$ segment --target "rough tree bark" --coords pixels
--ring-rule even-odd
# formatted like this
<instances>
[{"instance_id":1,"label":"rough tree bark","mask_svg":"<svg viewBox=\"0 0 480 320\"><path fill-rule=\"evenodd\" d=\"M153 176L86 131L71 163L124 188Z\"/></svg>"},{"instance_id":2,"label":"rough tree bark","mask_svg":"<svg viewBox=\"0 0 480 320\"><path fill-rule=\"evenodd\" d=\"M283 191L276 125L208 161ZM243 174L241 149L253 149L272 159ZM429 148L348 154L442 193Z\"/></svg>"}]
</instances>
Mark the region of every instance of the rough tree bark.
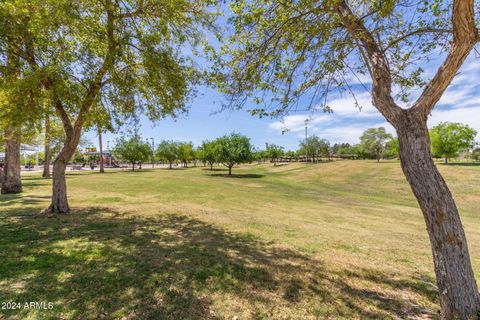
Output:
<instances>
[{"instance_id":1,"label":"rough tree bark","mask_svg":"<svg viewBox=\"0 0 480 320\"><path fill-rule=\"evenodd\" d=\"M45 178L50 178L50 160L51 156L50 143L50 119L48 114L47 112L45 119L45 132L44 151L45 161L42 176Z\"/></svg>"},{"instance_id":2,"label":"rough tree bark","mask_svg":"<svg viewBox=\"0 0 480 320\"><path fill-rule=\"evenodd\" d=\"M454 199L441 175L433 162L427 125L425 120L412 116L410 112L405 112L404 116L400 118L396 125L400 148L400 156L402 169L417 199L423 214L430 240L432 251L436 277L440 295L440 301L443 319L451 319L455 318L466 319L475 316L480 307L480 297L471 264L465 234Z\"/></svg>"},{"instance_id":3,"label":"rough tree bark","mask_svg":"<svg viewBox=\"0 0 480 320\"><path fill-rule=\"evenodd\" d=\"M70 210L68 203L65 172L66 166L68 162L66 155L59 157L54 161L53 170L52 200L51 204L45 212L52 213L68 213Z\"/></svg>"},{"instance_id":4,"label":"rough tree bark","mask_svg":"<svg viewBox=\"0 0 480 320\"><path fill-rule=\"evenodd\" d=\"M21 140L19 134L15 129L9 126L4 130L5 138L5 160L3 172L3 182L1 188L1 193L6 194L21 193L22 191L21 171L20 156L20 150Z\"/></svg>"},{"instance_id":5,"label":"rough tree bark","mask_svg":"<svg viewBox=\"0 0 480 320\"><path fill-rule=\"evenodd\" d=\"M52 201L49 207L45 211L45 213L53 213L64 214L69 212L70 210L68 203L65 171L68 163L74 154L79 142L81 133L81 126L78 125L72 126L66 113L61 105L60 101L57 101L57 110L64 125L65 132L66 136L63 148L62 149L56 158L53 165Z\"/></svg>"},{"instance_id":6,"label":"rough tree bark","mask_svg":"<svg viewBox=\"0 0 480 320\"><path fill-rule=\"evenodd\" d=\"M14 121L4 128L5 150L5 160L3 172L3 181L0 192L3 194L18 193L22 192L21 170L20 157L20 146L21 144L20 129L19 123ZM7 49L7 68L3 75L8 80L13 81L21 76L20 69L20 63L18 54L16 52L16 42L15 35L11 34L7 39L8 46Z\"/></svg>"}]
</instances>

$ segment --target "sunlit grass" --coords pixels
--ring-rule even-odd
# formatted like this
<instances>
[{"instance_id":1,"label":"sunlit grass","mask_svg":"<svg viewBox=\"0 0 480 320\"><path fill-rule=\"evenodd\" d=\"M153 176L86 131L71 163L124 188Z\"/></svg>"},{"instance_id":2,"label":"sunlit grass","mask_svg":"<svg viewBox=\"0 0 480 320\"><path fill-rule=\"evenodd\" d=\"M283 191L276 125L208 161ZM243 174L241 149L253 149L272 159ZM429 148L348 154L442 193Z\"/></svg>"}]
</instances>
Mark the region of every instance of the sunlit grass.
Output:
<instances>
[{"instance_id":1,"label":"sunlit grass","mask_svg":"<svg viewBox=\"0 0 480 320\"><path fill-rule=\"evenodd\" d=\"M56 217L44 217L37 214L49 204L50 182L34 175L25 175L25 194L0 197L0 301L47 301L55 303L53 310L0 310L10 319L79 319L232 319L333 318L380 318L437 317L438 304L429 244L422 215L397 162L340 161L313 165L291 164L275 167L269 164L251 165L234 169L235 178L226 177L220 168L212 172L202 167L171 170L161 169L136 172L108 172L104 174L94 172L68 173L68 186L72 215ZM439 166L454 194L462 216L477 277L480 271L480 166Z\"/></svg>"}]
</instances>

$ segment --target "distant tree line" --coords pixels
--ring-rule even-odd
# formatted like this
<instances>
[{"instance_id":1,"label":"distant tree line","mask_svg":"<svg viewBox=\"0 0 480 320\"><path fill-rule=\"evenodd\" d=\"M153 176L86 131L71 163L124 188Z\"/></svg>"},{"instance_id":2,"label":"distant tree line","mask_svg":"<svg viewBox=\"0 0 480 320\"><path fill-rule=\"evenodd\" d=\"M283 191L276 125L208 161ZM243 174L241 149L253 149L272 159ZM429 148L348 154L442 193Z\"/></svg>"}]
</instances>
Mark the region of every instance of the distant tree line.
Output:
<instances>
[{"instance_id":1,"label":"distant tree line","mask_svg":"<svg viewBox=\"0 0 480 320\"><path fill-rule=\"evenodd\" d=\"M328 140L314 135L300 141L300 147L296 150L285 151L283 147L275 144L267 143L264 149L255 149L247 136L236 133L220 137L211 141L205 140L200 146L195 147L192 142L185 142L169 140L164 140L160 142L155 150L137 134L128 139L122 138L118 140L113 154L121 160L131 163L134 171L136 163L141 167L142 163L150 160L164 162L171 170L174 165L179 165L185 168L192 162L195 167L199 161L212 170L215 164L220 164L226 166L231 176L233 166L254 161L261 163L269 161L275 166L281 161L296 161L317 162L323 159L329 160L333 158L352 159L370 159L379 161L383 159L397 159L399 154L399 144L398 139L387 132L384 127L366 129L361 136L358 144L342 143L331 144ZM444 158L446 164L449 158L457 157L463 151L473 159L480 160L480 149L475 147L474 139L477 133L474 129L462 124L444 122L430 129L430 138L432 142L432 154L438 158Z\"/></svg>"}]
</instances>

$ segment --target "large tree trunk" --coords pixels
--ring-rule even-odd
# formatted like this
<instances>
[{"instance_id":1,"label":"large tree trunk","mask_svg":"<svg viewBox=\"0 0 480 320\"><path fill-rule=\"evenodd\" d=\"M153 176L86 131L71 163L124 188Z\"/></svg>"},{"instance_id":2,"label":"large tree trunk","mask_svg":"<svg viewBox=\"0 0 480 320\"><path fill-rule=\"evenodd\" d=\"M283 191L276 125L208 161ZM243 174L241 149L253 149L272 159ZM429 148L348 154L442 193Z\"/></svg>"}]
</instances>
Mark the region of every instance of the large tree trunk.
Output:
<instances>
[{"instance_id":1,"label":"large tree trunk","mask_svg":"<svg viewBox=\"0 0 480 320\"><path fill-rule=\"evenodd\" d=\"M11 127L7 127L4 132L5 132L5 160L3 177L3 181L1 189L1 194L7 194L18 193L22 192L21 170L20 157L20 150L21 140L19 134Z\"/></svg>"},{"instance_id":2,"label":"large tree trunk","mask_svg":"<svg viewBox=\"0 0 480 320\"><path fill-rule=\"evenodd\" d=\"M67 197L66 178L65 173L67 162L63 157L55 159L53 166L53 174L52 197L52 202L50 206L46 212L51 213L68 213L70 210Z\"/></svg>"},{"instance_id":3,"label":"large tree trunk","mask_svg":"<svg viewBox=\"0 0 480 320\"><path fill-rule=\"evenodd\" d=\"M52 202L49 208L44 212L49 213L62 213L60 214L68 213L70 210L68 203L67 195L66 180L65 172L67 164L70 160L74 153L76 148L67 140L63 148L55 160L53 166L53 173L52 196Z\"/></svg>"},{"instance_id":4,"label":"large tree trunk","mask_svg":"<svg viewBox=\"0 0 480 320\"><path fill-rule=\"evenodd\" d=\"M70 139L68 134L62 149L56 158L53 165L52 201L51 204L43 213L52 213L65 214L69 212L70 210L67 197L67 192L65 171L67 165L74 153L78 144L80 132L76 132Z\"/></svg>"},{"instance_id":5,"label":"large tree trunk","mask_svg":"<svg viewBox=\"0 0 480 320\"><path fill-rule=\"evenodd\" d=\"M432 158L428 130L426 121L409 116L405 111L405 117L401 117L396 125L400 146L400 156L402 169L417 199L423 213L430 239L442 313L442 318L447 319L457 318L462 319L469 319L475 317L480 309L480 297L472 268L466 239L464 231L455 202L444 180L435 165Z\"/></svg>"},{"instance_id":6,"label":"large tree trunk","mask_svg":"<svg viewBox=\"0 0 480 320\"><path fill-rule=\"evenodd\" d=\"M3 194L18 193L22 192L21 170L20 157L20 147L21 141L19 127L10 125L4 129L5 147L5 159L3 177L3 181L0 192ZM7 67L4 75L7 80L16 80L20 75L20 67L19 56L14 52L16 46L12 44L16 41L11 38L7 37Z\"/></svg>"},{"instance_id":7,"label":"large tree trunk","mask_svg":"<svg viewBox=\"0 0 480 320\"><path fill-rule=\"evenodd\" d=\"M45 160L44 165L43 172L42 176L45 178L49 178L50 176L50 160L51 156L50 145L50 121L48 113L46 114L45 123L45 131L44 152Z\"/></svg>"},{"instance_id":8,"label":"large tree trunk","mask_svg":"<svg viewBox=\"0 0 480 320\"><path fill-rule=\"evenodd\" d=\"M97 126L98 132L99 145L100 159L99 166L100 164L100 173L104 173L104 167L103 150L102 135L102 131L100 126Z\"/></svg>"}]
</instances>

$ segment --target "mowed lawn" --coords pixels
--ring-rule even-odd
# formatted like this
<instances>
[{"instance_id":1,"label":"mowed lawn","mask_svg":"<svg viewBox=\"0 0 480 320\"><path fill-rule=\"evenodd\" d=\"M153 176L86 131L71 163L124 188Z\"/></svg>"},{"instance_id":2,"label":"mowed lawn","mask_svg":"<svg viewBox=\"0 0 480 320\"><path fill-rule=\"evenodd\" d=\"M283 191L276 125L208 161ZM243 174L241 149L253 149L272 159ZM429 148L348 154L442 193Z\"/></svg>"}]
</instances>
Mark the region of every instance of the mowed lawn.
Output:
<instances>
[{"instance_id":1,"label":"mowed lawn","mask_svg":"<svg viewBox=\"0 0 480 320\"><path fill-rule=\"evenodd\" d=\"M147 169L139 172L119 171L102 174L88 171L68 174L68 188L72 213L66 216L44 217L38 213L48 205L51 182L34 175L25 175L25 192L21 195L0 196L0 301L22 302L22 310L0 310L4 319L304 319L405 318L420 319L437 318L439 309L429 242L422 215L397 162L338 161L313 165L291 164L274 167L270 164L249 165L234 169L235 177L227 177L219 166L213 172L202 167L183 169ZM466 231L476 275L480 280L480 166L446 165L439 166L458 204ZM23 303L32 301L54 303L51 310L31 310L23 308Z\"/></svg>"}]
</instances>

